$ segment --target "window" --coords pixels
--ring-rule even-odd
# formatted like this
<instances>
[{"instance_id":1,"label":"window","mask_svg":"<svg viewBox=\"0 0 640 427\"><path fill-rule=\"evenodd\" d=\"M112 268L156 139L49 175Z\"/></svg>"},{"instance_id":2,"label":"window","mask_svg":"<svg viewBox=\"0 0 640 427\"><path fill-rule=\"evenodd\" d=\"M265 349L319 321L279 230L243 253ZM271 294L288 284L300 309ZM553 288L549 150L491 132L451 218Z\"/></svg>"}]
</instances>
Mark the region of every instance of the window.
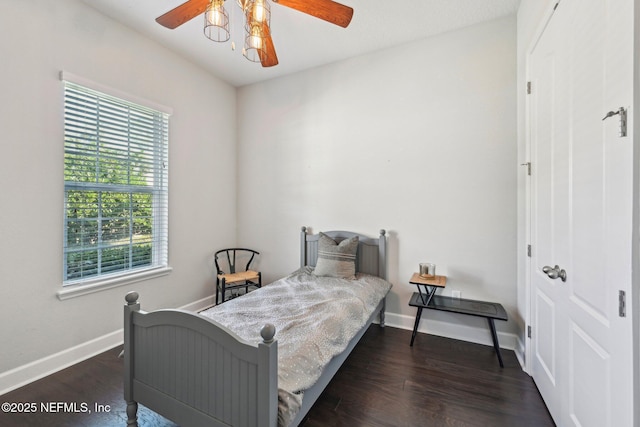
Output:
<instances>
[{"instance_id":1,"label":"window","mask_svg":"<svg viewBox=\"0 0 640 427\"><path fill-rule=\"evenodd\" d=\"M168 113L132 103L66 80L64 74L64 222L63 285L84 283L167 266L168 246Z\"/></svg>"}]
</instances>

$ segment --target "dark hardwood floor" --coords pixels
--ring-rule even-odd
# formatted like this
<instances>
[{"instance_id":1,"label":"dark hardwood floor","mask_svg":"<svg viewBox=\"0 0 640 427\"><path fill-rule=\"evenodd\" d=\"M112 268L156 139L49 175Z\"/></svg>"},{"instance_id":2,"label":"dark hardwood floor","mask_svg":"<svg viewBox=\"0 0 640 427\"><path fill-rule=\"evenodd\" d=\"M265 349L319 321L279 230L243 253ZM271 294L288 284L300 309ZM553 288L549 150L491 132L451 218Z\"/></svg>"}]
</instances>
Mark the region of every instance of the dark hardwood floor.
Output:
<instances>
[{"instance_id":1,"label":"dark hardwood floor","mask_svg":"<svg viewBox=\"0 0 640 427\"><path fill-rule=\"evenodd\" d=\"M413 348L409 346L411 332L393 328L381 328L373 324L302 423L306 427L329 426L369 427L380 426L550 426L554 425L531 378L522 371L513 351L503 350L505 368L500 368L492 347L422 334L417 335ZM0 426L126 426L126 417L122 383L123 360L116 358L122 348L116 348L2 396L0 401L9 403L17 409L19 404L37 404L34 413L0 413ZM172 427L176 425L142 406L139 411L139 427ZM42 411L41 403L58 412Z\"/></svg>"},{"instance_id":2,"label":"dark hardwood floor","mask_svg":"<svg viewBox=\"0 0 640 427\"><path fill-rule=\"evenodd\" d=\"M373 324L308 415L304 427L331 426L369 427L378 426L520 426L555 426L532 379L522 370L513 351L502 350L505 367L501 369L492 347L418 333L413 347L409 346L411 331L389 328L382 329Z\"/></svg>"}]
</instances>

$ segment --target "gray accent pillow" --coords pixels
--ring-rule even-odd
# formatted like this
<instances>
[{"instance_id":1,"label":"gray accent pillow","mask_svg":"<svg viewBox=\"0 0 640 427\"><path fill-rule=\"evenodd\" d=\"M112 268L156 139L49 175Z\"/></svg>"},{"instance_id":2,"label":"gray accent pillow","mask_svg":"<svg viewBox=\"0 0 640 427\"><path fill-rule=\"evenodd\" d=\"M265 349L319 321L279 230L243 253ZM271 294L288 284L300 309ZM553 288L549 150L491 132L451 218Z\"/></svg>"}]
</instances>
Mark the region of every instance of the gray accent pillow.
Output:
<instances>
[{"instance_id":1,"label":"gray accent pillow","mask_svg":"<svg viewBox=\"0 0 640 427\"><path fill-rule=\"evenodd\" d=\"M343 278L348 279L355 279L356 267L355 269L356 255L359 241L358 236L343 240L339 244L324 233L320 232L318 243L318 254L316 266L313 273L318 276L326 276Z\"/></svg>"}]
</instances>

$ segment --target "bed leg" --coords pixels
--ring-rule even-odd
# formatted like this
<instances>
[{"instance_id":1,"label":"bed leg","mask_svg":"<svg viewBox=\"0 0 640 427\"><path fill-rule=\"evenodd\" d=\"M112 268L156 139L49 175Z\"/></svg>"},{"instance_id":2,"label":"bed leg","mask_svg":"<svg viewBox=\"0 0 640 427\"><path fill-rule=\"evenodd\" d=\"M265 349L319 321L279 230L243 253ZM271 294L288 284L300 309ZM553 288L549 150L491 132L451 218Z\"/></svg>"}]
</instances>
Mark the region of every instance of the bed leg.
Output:
<instances>
[{"instance_id":1,"label":"bed leg","mask_svg":"<svg viewBox=\"0 0 640 427\"><path fill-rule=\"evenodd\" d=\"M138 425L137 421L137 417L138 403L134 401L127 403L127 407L126 411L127 415L127 425L137 427Z\"/></svg>"},{"instance_id":2,"label":"bed leg","mask_svg":"<svg viewBox=\"0 0 640 427\"><path fill-rule=\"evenodd\" d=\"M387 298L383 299L381 309L379 313L379 315L380 327L384 328L385 326L385 317L386 303L386 299Z\"/></svg>"}]
</instances>

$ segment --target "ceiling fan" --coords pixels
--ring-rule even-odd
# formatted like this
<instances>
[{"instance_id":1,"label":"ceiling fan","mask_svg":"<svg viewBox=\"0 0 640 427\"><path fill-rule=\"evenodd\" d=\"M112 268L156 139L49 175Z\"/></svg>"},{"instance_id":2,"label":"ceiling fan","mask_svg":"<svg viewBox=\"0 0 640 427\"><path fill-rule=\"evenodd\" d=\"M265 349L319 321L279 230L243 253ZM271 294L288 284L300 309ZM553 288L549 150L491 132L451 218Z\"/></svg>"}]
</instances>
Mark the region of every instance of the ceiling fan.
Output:
<instances>
[{"instance_id":1,"label":"ceiling fan","mask_svg":"<svg viewBox=\"0 0 640 427\"><path fill-rule=\"evenodd\" d=\"M278 61L270 31L270 7L267 0L236 0L245 15L246 21L245 27L247 34L243 51L248 59L261 62L263 67L269 67L277 65ZM229 37L228 25L229 21L228 15L223 6L225 0L189 0L157 18L156 22L170 29L174 29L197 16L205 12L205 34L211 39L217 41L226 41ZM273 0L274 2L339 26L346 28L350 23L353 13L352 8L330 0ZM206 33L208 28L215 27L217 32L213 37ZM251 59L246 53L247 48L256 53L255 59Z\"/></svg>"}]
</instances>

